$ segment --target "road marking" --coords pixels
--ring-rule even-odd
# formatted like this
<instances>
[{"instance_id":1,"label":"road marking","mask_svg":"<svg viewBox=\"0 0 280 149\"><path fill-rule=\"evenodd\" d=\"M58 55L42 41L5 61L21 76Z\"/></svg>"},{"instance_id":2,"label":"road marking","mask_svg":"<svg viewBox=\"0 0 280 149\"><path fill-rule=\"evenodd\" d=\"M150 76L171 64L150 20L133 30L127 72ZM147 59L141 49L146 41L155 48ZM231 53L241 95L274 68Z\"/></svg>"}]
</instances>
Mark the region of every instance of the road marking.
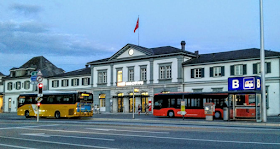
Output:
<instances>
[{"instance_id":1,"label":"road marking","mask_svg":"<svg viewBox=\"0 0 280 149\"><path fill-rule=\"evenodd\" d=\"M0 136L0 138L10 139L19 140L28 141L35 142L48 143L53 144L66 145L73 146L84 147L95 148L110 149L118 149L116 148L104 147L100 146L84 145L80 144L64 143L60 142L48 141L43 140L29 139L20 138L10 137Z\"/></svg>"},{"instance_id":2,"label":"road marking","mask_svg":"<svg viewBox=\"0 0 280 149\"><path fill-rule=\"evenodd\" d=\"M46 133L21 133L20 135L34 136L45 137L49 137L51 136L44 134Z\"/></svg>"},{"instance_id":3,"label":"road marking","mask_svg":"<svg viewBox=\"0 0 280 149\"><path fill-rule=\"evenodd\" d=\"M44 127L54 126L58 126L58 124L54 124L50 125L45 125L31 126L24 126L16 127L12 127L0 128L0 130L11 129L18 129L27 128L31 128Z\"/></svg>"},{"instance_id":4,"label":"road marking","mask_svg":"<svg viewBox=\"0 0 280 149\"><path fill-rule=\"evenodd\" d=\"M91 132L73 131L59 130L41 129L31 129L32 130L36 130L47 131L56 132L73 133L93 134L108 135L117 136L134 137L149 138L164 139L181 140L194 141L209 142L226 143L246 144L252 144L269 145L280 145L280 143L276 143L262 142L255 142L237 141L219 140L204 139L200 139L184 138L166 137L154 136L140 135L122 134L104 133L95 132ZM25 129L29 129L31 128L22 128Z\"/></svg>"},{"instance_id":5,"label":"road marking","mask_svg":"<svg viewBox=\"0 0 280 149\"><path fill-rule=\"evenodd\" d=\"M169 134L169 132L160 132L146 131L139 131L125 130L111 129L105 129L91 128L85 128L88 129L94 130L107 131L113 131L128 132L137 132L150 133L154 133L165 134Z\"/></svg>"},{"instance_id":6,"label":"road marking","mask_svg":"<svg viewBox=\"0 0 280 149\"><path fill-rule=\"evenodd\" d=\"M15 148L28 149L37 149L35 148L25 147L12 145L4 144L0 144L0 146L11 147Z\"/></svg>"},{"instance_id":7,"label":"road marking","mask_svg":"<svg viewBox=\"0 0 280 149\"><path fill-rule=\"evenodd\" d=\"M59 137L72 138L87 139L92 140L96 140L111 141L115 141L115 139L98 138L86 137L72 136L57 135L48 135L44 133L22 133L20 135L36 136L43 137Z\"/></svg>"}]
</instances>

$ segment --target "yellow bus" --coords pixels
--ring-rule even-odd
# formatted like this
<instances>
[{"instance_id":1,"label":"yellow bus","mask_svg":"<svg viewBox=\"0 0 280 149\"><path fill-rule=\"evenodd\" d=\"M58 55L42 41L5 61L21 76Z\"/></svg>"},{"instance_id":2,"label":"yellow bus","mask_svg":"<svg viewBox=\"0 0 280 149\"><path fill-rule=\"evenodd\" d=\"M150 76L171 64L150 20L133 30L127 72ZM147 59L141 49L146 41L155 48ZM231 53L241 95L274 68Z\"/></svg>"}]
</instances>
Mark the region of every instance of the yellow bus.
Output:
<instances>
[{"instance_id":1,"label":"yellow bus","mask_svg":"<svg viewBox=\"0 0 280 149\"><path fill-rule=\"evenodd\" d=\"M69 91L59 92L61 91L45 91L41 102L40 101L39 116L42 117L53 117L57 118L64 117L70 118L71 117L91 117L93 114L93 97L92 93L85 92ZM21 116L25 116L27 118L35 116L37 116L38 108L36 99L37 97L37 93L23 93L25 94L20 94L18 98L18 105L17 114Z\"/></svg>"}]
</instances>

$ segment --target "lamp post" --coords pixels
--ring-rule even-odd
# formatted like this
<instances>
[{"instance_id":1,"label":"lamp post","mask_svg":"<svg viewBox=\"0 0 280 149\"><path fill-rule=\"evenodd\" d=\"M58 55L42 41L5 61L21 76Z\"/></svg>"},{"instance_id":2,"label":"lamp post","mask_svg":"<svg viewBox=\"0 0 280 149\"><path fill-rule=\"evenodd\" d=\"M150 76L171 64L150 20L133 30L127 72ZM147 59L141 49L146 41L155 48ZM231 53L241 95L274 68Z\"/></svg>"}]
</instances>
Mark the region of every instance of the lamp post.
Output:
<instances>
[{"instance_id":1,"label":"lamp post","mask_svg":"<svg viewBox=\"0 0 280 149\"><path fill-rule=\"evenodd\" d=\"M132 107L133 111L133 120L135 118L134 115L134 108L135 110L134 106L135 108L134 101L134 86L133 89L133 97L132 101L133 99L132 103L133 109Z\"/></svg>"},{"instance_id":2,"label":"lamp post","mask_svg":"<svg viewBox=\"0 0 280 149\"><path fill-rule=\"evenodd\" d=\"M264 44L264 37L263 20L263 0L261 0L259 1L260 9L260 52L261 68L261 88L262 104L262 109L261 107L262 115L262 122L267 122L266 107L266 97L265 80L265 71L264 67L265 61L264 63L265 59Z\"/></svg>"}]
</instances>

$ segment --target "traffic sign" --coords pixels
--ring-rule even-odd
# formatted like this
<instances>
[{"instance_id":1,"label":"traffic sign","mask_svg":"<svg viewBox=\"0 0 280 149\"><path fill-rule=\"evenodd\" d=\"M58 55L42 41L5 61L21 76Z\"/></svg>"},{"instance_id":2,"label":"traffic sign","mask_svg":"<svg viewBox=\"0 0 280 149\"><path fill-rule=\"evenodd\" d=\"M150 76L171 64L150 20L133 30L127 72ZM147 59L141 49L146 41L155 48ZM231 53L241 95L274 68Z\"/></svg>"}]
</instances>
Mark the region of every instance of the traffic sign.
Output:
<instances>
[{"instance_id":1,"label":"traffic sign","mask_svg":"<svg viewBox=\"0 0 280 149\"><path fill-rule=\"evenodd\" d=\"M41 102L43 99L44 98L38 97L35 99L37 102Z\"/></svg>"},{"instance_id":2,"label":"traffic sign","mask_svg":"<svg viewBox=\"0 0 280 149\"><path fill-rule=\"evenodd\" d=\"M32 71L31 74L31 76L37 76L38 71L37 73L37 71Z\"/></svg>"},{"instance_id":3,"label":"traffic sign","mask_svg":"<svg viewBox=\"0 0 280 149\"><path fill-rule=\"evenodd\" d=\"M37 76L36 79L37 82L40 83L44 80L43 79L42 76Z\"/></svg>"},{"instance_id":4,"label":"traffic sign","mask_svg":"<svg viewBox=\"0 0 280 149\"><path fill-rule=\"evenodd\" d=\"M37 76L31 76L30 80L31 78L31 82L36 82L37 80Z\"/></svg>"},{"instance_id":5,"label":"traffic sign","mask_svg":"<svg viewBox=\"0 0 280 149\"><path fill-rule=\"evenodd\" d=\"M42 76L43 75L40 70L39 70L37 74L37 76Z\"/></svg>"}]
</instances>

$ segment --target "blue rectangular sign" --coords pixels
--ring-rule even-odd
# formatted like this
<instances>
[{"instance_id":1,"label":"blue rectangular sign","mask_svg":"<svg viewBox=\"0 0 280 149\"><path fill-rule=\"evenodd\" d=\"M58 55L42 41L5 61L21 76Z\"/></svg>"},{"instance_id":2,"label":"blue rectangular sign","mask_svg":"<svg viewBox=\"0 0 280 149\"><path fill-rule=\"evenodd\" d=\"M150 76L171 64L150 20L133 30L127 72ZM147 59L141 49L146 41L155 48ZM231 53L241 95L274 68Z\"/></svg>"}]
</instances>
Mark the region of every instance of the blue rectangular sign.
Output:
<instances>
[{"instance_id":1,"label":"blue rectangular sign","mask_svg":"<svg viewBox=\"0 0 280 149\"><path fill-rule=\"evenodd\" d=\"M228 91L233 91L240 90L238 91L249 90L260 90L261 88L261 78L257 76L252 76L248 77L240 77L228 78Z\"/></svg>"}]
</instances>

